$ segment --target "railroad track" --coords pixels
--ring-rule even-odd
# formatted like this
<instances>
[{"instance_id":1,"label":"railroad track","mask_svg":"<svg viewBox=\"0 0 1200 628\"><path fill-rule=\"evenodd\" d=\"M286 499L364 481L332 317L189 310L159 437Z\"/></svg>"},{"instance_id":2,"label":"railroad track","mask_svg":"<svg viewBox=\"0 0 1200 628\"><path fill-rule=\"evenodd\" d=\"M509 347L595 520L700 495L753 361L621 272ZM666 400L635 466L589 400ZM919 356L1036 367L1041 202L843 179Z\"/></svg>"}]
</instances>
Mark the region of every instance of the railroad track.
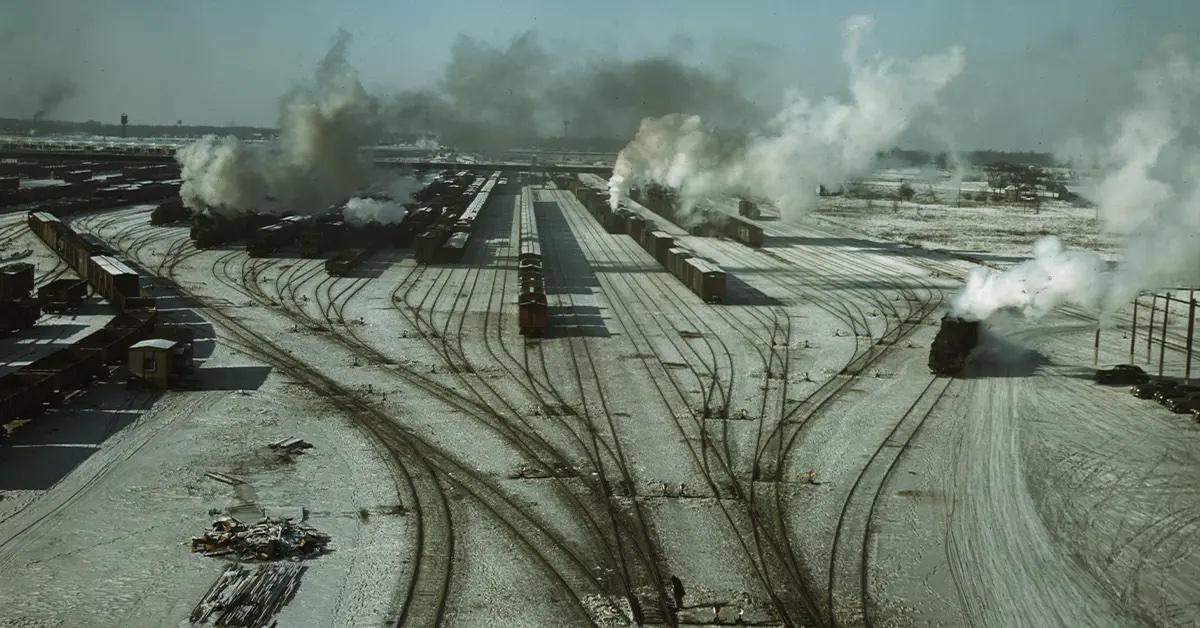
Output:
<instances>
[{"instance_id":1,"label":"railroad track","mask_svg":"<svg viewBox=\"0 0 1200 628\"><path fill-rule=\"evenodd\" d=\"M830 610L830 626L861 623L867 626L875 625L870 610L870 542L876 510L891 475L929 417L955 381L951 378L934 376L925 386L896 422L859 472L843 502L836 526L828 564L827 606ZM848 587L854 589L854 593L843 593L842 598L855 598L860 616L851 615L845 623L839 616L837 604L840 592ZM855 510L863 513L855 520ZM894 455L885 455L890 450L894 450Z\"/></svg>"},{"instance_id":2,"label":"railroad track","mask_svg":"<svg viewBox=\"0 0 1200 628\"><path fill-rule=\"evenodd\" d=\"M395 461L415 459L431 468L432 482L416 483L414 495L427 495L440 488L438 482L446 482L467 493L514 534L551 578L570 593L588 622L593 620L582 610L581 593L595 587L583 582L596 582L587 565L554 534L476 472L424 441L365 400L263 339L217 306L209 306L205 309L232 337L224 338L241 351L275 366L307 384L327 399L348 410L360 425L386 445ZM421 539L419 553L426 557L425 566L415 570L413 581L401 611L402 617L422 616L432 624L443 614L446 585L437 585L449 579L451 527L435 519L421 529L425 534L443 533L445 543L428 538ZM229 264L234 252L220 257L214 265L214 275L220 280L232 281ZM436 604L415 604L415 599L437 599ZM254 294L244 286L238 290L251 298ZM174 247L179 255L184 255L185 247ZM179 290L178 282L173 279L168 282ZM224 271L217 270L223 259Z\"/></svg>"},{"instance_id":3,"label":"railroad track","mask_svg":"<svg viewBox=\"0 0 1200 628\"><path fill-rule=\"evenodd\" d=\"M752 511L744 507L736 507L726 499L717 499L716 504L734 537L775 609L784 622L792 625L811 624L818 615L808 610L816 606L804 583L796 580L793 574L785 572L784 578L790 585L775 582L783 567L773 562L779 553L765 547L759 532L761 528ZM649 357L639 353L639 358L660 398L667 408L699 472L714 495L722 495L722 484L708 472L687 431L679 420L679 414L689 415L696 419L697 409L690 403L688 395L671 376L660 355L654 353ZM573 231L585 248L593 250L592 257L608 257L612 259L638 259L646 253L626 236L608 234L577 202L568 198L565 203L573 210L564 212ZM625 272L611 277L605 275L598 278L615 317L630 338L639 337L653 349L646 332L622 298L617 297L618 281L634 294L634 301L645 308L642 293L636 292ZM658 368L665 373L669 384L665 387L659 383ZM662 285L665 281L674 282L674 278L658 278L664 290L674 289L674 285ZM733 488L735 499L740 497L740 489L735 482ZM582 234L586 234L599 244L592 246ZM747 520L748 532L743 531L742 520ZM677 410L680 403L686 408L682 413ZM679 401L673 403L669 389ZM699 430L701 437L708 437L704 431ZM597 255L597 250L603 251L606 255Z\"/></svg>"}]
</instances>

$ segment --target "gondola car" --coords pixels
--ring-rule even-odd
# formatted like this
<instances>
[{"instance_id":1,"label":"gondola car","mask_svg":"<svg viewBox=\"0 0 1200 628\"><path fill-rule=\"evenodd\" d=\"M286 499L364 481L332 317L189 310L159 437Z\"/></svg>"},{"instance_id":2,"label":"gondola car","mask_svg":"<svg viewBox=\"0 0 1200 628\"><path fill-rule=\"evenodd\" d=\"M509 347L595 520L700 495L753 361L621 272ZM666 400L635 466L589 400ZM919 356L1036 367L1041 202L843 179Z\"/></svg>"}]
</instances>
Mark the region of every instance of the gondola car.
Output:
<instances>
[{"instance_id":1,"label":"gondola car","mask_svg":"<svg viewBox=\"0 0 1200 628\"><path fill-rule=\"evenodd\" d=\"M941 375L958 375L964 370L973 351L978 346L980 339L980 322L952 316L948 314L941 319L941 326L931 346L928 365L933 373Z\"/></svg>"},{"instance_id":2,"label":"gondola car","mask_svg":"<svg viewBox=\"0 0 1200 628\"><path fill-rule=\"evenodd\" d=\"M88 289L87 282L81 279L67 278L61 278L49 282L39 287L37 291L38 300L44 312L61 313L80 307L86 298Z\"/></svg>"}]
</instances>

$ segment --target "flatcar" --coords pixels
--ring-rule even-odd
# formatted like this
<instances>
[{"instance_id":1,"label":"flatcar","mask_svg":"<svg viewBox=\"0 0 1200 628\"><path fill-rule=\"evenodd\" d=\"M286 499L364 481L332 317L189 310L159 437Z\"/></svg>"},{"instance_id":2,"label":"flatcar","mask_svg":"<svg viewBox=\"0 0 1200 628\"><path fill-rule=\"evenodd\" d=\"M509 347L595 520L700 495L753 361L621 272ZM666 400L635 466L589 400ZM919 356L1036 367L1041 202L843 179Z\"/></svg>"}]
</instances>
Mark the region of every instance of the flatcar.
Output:
<instances>
[{"instance_id":1,"label":"flatcar","mask_svg":"<svg viewBox=\"0 0 1200 628\"><path fill-rule=\"evenodd\" d=\"M964 370L973 351L979 344L981 327L979 321L969 320L947 314L942 318L940 328L932 343L928 362L930 370L935 374L952 376L959 374Z\"/></svg>"}]
</instances>

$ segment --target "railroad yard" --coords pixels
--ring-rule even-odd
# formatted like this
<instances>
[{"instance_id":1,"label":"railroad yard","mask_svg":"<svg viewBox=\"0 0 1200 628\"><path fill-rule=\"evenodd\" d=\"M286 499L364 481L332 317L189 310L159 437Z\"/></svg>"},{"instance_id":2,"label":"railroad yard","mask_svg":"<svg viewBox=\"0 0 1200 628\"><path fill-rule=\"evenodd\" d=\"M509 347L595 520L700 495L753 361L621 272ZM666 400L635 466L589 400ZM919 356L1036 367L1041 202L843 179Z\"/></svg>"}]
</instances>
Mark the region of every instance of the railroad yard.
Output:
<instances>
[{"instance_id":1,"label":"railroad yard","mask_svg":"<svg viewBox=\"0 0 1200 628\"><path fill-rule=\"evenodd\" d=\"M0 571L0 626L199 627L753 626L814 628L1200 626L1200 385L1195 350L1200 269L1200 59L1193 31L1200 6L1187 3L981 7L966 3L637 3L358 3L0 3Z\"/></svg>"},{"instance_id":2,"label":"railroad yard","mask_svg":"<svg viewBox=\"0 0 1200 628\"><path fill-rule=\"evenodd\" d=\"M1191 614L1200 574L1187 557L1199 495L1183 487L1197 467L1194 424L1092 380L1094 318L1067 307L1034 327L1014 317L993 316L974 360L956 377L930 374L930 348L949 299L975 263L931 250L857 236L845 222L780 222L768 208L712 232L683 226L631 199L612 213L603 179L594 175L482 170L422 174L427 190L455 179L464 190L454 220L408 212L427 227L399 224L387 241L346 258L297 232L252 223L206 242L190 221L161 218L171 203L121 203L94 210L42 203L42 214L6 213L0 225L6 248L34 267L35 285L77 275L96 285L86 302L4 339L5 375L31 377L22 367L107 325L152 310L158 330L130 338L179 338L160 330L185 328L194 365L182 387L128 389L121 366L46 409L21 414L8 402L11 434L0 443L0 564L23 577L3 580L4 623L143 625L212 620L221 581L257 577L278 593L241 598L245 614L289 625L527 625L598 624L797 625L1034 624L1047 617L1069 625L1169 623ZM216 514L244 521L291 518L328 536L330 549L290 571L265 565L229 573L230 561L187 549ZM104 248L138 278L134 294L111 292L50 247L72 238ZM1101 336L1101 363L1123 362L1129 341L1120 321ZM312 448L269 447L292 437ZM426 242L444 222L443 246ZM1172 344L1168 368L1183 359Z\"/></svg>"}]
</instances>

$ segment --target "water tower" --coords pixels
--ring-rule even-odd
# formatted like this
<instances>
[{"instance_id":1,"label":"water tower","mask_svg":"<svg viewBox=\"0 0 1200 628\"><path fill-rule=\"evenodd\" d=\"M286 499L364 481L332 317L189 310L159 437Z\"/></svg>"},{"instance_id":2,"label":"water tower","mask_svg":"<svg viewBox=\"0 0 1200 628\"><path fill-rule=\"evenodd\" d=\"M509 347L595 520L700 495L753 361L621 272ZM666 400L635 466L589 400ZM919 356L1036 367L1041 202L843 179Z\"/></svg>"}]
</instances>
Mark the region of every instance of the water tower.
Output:
<instances>
[{"instance_id":1,"label":"water tower","mask_svg":"<svg viewBox=\"0 0 1200 628\"><path fill-rule=\"evenodd\" d=\"M128 115L122 112L120 120L122 129L122 138L126 137L127 128L128 122Z\"/></svg>"}]
</instances>

